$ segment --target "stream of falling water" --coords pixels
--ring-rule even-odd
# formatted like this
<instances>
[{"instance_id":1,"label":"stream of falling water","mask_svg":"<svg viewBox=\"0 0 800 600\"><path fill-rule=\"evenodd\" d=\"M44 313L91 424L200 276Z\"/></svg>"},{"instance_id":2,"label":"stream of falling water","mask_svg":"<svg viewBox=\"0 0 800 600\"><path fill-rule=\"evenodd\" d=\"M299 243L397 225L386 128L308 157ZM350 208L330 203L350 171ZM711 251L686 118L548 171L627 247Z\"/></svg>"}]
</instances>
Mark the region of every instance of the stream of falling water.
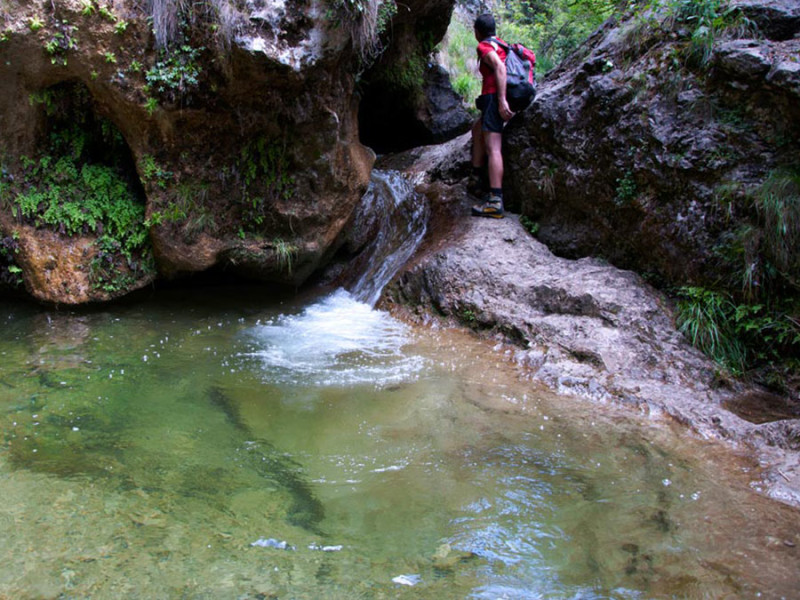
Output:
<instances>
[{"instance_id":1,"label":"stream of falling water","mask_svg":"<svg viewBox=\"0 0 800 600\"><path fill-rule=\"evenodd\" d=\"M85 314L8 304L0 305L0 378L0 598L288 598L532 599L537 598L793 598L798 590L800 527L798 512L753 493L755 466L715 446L687 438L686 434L536 388L484 344L458 332L412 328L343 290L304 304L265 302L261 288L209 288L158 293L136 305L120 305Z\"/></svg>"}]
</instances>

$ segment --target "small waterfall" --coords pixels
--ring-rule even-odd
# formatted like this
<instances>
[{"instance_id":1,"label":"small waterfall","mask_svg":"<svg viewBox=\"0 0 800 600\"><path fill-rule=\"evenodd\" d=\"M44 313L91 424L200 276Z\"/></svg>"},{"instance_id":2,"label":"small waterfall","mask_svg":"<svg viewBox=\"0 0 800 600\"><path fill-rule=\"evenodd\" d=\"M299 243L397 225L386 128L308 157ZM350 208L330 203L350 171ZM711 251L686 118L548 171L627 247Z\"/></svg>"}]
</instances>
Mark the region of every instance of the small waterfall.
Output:
<instances>
[{"instance_id":1,"label":"small waterfall","mask_svg":"<svg viewBox=\"0 0 800 600\"><path fill-rule=\"evenodd\" d=\"M371 385L379 387L415 380L426 365L424 358L404 350L409 340L408 327L384 312L373 309L383 289L415 251L425 234L429 210L427 200L417 193L399 172L374 171L370 185L353 219L350 244L361 249L349 265L348 283L335 292L321 299L298 314L280 315L248 331L254 347L245 356L258 360L266 381L285 385L326 386Z\"/></svg>"},{"instance_id":2,"label":"small waterfall","mask_svg":"<svg viewBox=\"0 0 800 600\"><path fill-rule=\"evenodd\" d=\"M426 199L414 191L410 184L400 172L374 170L369 187L355 216L355 227L372 237L359 256L359 263L365 266L358 279L347 288L357 300L372 306L376 304L383 289L417 249L425 234L430 210Z\"/></svg>"},{"instance_id":3,"label":"small waterfall","mask_svg":"<svg viewBox=\"0 0 800 600\"><path fill-rule=\"evenodd\" d=\"M248 331L255 346L246 355L259 361L266 381L291 386L339 386L370 385L381 387L415 379L425 366L425 359L404 350L409 341L408 327L385 312L376 310L356 299L346 291L341 289L321 299L298 314L281 315Z\"/></svg>"}]
</instances>

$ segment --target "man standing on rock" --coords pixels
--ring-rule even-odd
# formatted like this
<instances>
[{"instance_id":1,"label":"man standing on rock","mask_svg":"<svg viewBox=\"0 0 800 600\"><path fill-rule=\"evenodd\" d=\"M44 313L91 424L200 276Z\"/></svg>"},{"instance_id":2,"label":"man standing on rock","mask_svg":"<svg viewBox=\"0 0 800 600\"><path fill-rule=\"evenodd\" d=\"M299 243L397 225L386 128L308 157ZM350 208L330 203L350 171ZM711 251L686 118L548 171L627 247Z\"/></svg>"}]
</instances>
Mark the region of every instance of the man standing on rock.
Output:
<instances>
[{"instance_id":1,"label":"man standing on rock","mask_svg":"<svg viewBox=\"0 0 800 600\"><path fill-rule=\"evenodd\" d=\"M482 87L481 94L475 102L481 114L472 127L472 158L473 176L479 177L485 160L488 155L488 175L490 191L486 201L472 208L472 215L494 218L502 218L504 213L502 185L503 176L502 133L505 124L513 115L506 98L506 71L505 64L506 52L502 46L494 41L496 26L494 17L490 14L481 14L474 22L474 32L478 45L479 68L482 78Z\"/></svg>"}]
</instances>

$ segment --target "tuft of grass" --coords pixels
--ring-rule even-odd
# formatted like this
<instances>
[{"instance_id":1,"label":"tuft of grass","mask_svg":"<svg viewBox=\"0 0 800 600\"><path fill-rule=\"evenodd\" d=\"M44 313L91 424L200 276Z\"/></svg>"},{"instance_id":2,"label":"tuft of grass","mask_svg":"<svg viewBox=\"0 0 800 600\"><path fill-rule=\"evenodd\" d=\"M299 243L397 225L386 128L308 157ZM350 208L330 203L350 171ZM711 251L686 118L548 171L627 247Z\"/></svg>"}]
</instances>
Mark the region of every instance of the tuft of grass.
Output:
<instances>
[{"instance_id":1,"label":"tuft of grass","mask_svg":"<svg viewBox=\"0 0 800 600\"><path fill-rule=\"evenodd\" d=\"M754 194L754 202L763 222L763 242L767 253L778 270L796 287L800 287L800 229L800 169L783 168L772 172Z\"/></svg>"},{"instance_id":2,"label":"tuft of grass","mask_svg":"<svg viewBox=\"0 0 800 600\"><path fill-rule=\"evenodd\" d=\"M698 287L684 287L679 290L681 298L677 306L676 318L679 331L684 334L691 343L722 366L737 374L743 374L746 358L746 350L736 337L731 322L737 308L727 295Z\"/></svg>"},{"instance_id":3,"label":"tuft of grass","mask_svg":"<svg viewBox=\"0 0 800 600\"><path fill-rule=\"evenodd\" d=\"M273 248L280 268L286 268L289 275L292 275L293 262L294 258L297 253L297 247L294 245L280 238L275 238L273 241Z\"/></svg>"}]
</instances>

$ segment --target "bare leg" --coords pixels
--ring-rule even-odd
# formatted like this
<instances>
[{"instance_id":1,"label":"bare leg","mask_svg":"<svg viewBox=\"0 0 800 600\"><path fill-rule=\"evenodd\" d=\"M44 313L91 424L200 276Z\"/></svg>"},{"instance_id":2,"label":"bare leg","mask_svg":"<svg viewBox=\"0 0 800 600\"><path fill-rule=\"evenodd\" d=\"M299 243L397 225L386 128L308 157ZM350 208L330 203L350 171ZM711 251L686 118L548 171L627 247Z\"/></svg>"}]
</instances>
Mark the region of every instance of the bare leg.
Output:
<instances>
[{"instance_id":1,"label":"bare leg","mask_svg":"<svg viewBox=\"0 0 800 600\"><path fill-rule=\"evenodd\" d=\"M483 131L485 151L488 153L489 161L489 179L490 187L498 189L502 188L503 174L504 169L502 153L502 134L500 133Z\"/></svg>"}]
</instances>

